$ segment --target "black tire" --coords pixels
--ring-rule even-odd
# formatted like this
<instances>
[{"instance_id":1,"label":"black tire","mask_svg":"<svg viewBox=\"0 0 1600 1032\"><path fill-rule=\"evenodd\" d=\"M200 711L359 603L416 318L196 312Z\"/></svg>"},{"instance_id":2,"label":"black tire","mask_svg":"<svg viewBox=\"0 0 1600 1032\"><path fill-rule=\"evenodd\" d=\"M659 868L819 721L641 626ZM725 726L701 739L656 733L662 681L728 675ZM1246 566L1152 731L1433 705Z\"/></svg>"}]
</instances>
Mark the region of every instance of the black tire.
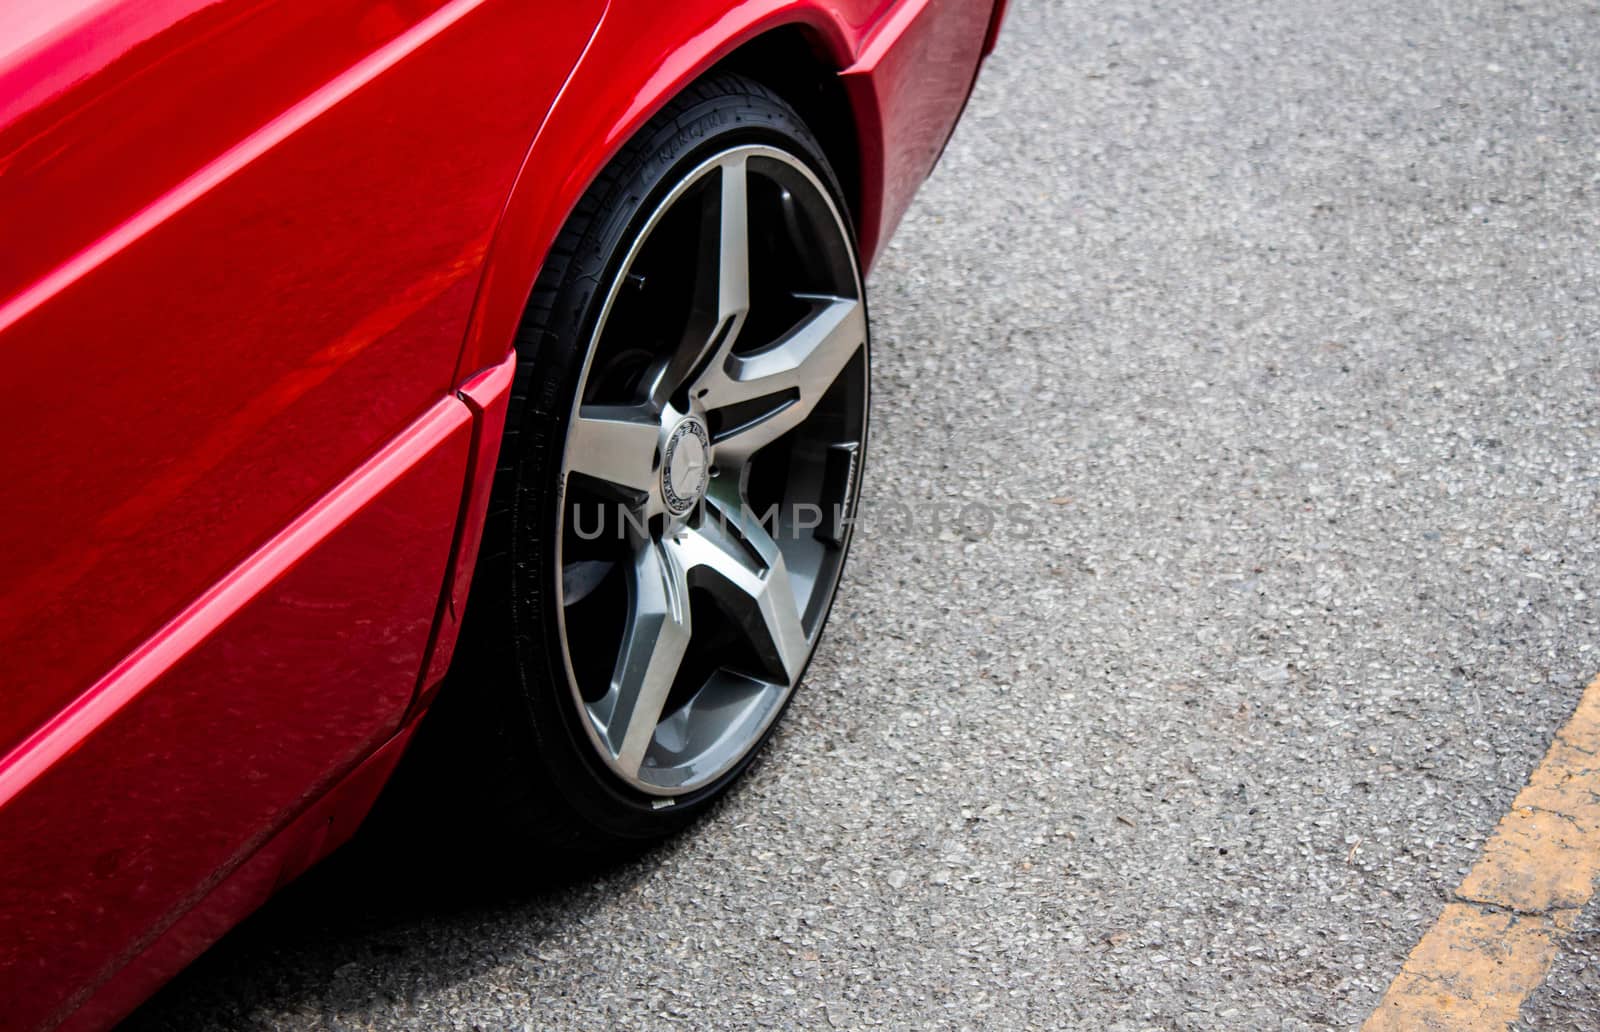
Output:
<instances>
[{"instance_id":1,"label":"black tire","mask_svg":"<svg viewBox=\"0 0 1600 1032\"><path fill-rule=\"evenodd\" d=\"M561 657L553 587L560 574L553 564L562 458L567 426L591 338L611 283L643 221L675 183L709 154L744 143L774 146L801 160L825 186L837 211L847 212L838 183L815 137L790 106L755 81L731 74L699 81L654 117L602 172L572 212L536 283L516 341L518 365L490 510L456 661L417 746L433 782L459 797L446 806L460 818L498 823L533 848L567 855L616 855L672 834L696 818L745 771L776 723L736 766L699 790L669 799L641 793L612 775L587 739ZM445 770L470 776L436 780Z\"/></svg>"}]
</instances>

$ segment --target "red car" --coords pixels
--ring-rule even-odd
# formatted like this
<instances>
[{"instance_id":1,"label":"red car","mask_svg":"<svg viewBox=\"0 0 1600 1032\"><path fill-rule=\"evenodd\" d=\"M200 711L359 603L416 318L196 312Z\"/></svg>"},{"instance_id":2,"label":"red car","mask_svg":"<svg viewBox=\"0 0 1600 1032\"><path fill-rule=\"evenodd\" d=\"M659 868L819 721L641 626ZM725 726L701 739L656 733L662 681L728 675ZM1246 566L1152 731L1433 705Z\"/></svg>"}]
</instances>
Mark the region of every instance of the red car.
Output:
<instances>
[{"instance_id":1,"label":"red car","mask_svg":"<svg viewBox=\"0 0 1600 1032\"><path fill-rule=\"evenodd\" d=\"M995 35L1005 0L12 0L0 6L0 336L5 355L0 554L0 1026L99 1028L113 1023L268 896L354 832L437 696L459 755L473 757L550 850L596 854L655 839L683 825L741 773L787 703L817 644L845 559L868 432L866 271L942 149Z\"/></svg>"}]
</instances>

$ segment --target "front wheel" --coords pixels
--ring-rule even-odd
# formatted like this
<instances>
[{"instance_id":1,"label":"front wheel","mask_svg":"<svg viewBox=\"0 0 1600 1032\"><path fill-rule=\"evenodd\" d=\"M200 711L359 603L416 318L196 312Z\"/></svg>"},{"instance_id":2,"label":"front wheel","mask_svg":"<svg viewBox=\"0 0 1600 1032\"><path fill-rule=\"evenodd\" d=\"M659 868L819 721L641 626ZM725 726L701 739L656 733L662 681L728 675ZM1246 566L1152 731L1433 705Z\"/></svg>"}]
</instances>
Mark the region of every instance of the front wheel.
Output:
<instances>
[{"instance_id":1,"label":"front wheel","mask_svg":"<svg viewBox=\"0 0 1600 1032\"><path fill-rule=\"evenodd\" d=\"M458 664L441 703L494 714L492 737L509 759L498 776L545 841L589 852L647 841L676 830L729 786L750 761L790 699L817 646L838 585L853 525L868 416L868 324L857 253L836 180L811 132L785 102L750 80L726 75L699 83L650 122L589 189L554 246L518 336L518 380Z\"/></svg>"}]
</instances>

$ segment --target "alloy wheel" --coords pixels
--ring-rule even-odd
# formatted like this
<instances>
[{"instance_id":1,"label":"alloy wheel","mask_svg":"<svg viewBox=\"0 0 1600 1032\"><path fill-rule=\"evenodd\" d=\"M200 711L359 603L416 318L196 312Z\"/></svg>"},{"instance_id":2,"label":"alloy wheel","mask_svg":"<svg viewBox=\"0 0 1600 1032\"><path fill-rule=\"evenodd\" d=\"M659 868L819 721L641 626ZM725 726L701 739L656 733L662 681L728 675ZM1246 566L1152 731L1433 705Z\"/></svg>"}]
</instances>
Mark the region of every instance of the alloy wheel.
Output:
<instances>
[{"instance_id":1,"label":"alloy wheel","mask_svg":"<svg viewBox=\"0 0 1600 1032\"><path fill-rule=\"evenodd\" d=\"M828 190L802 161L775 146L743 145L722 151L695 166L650 210L611 281L591 339L566 433L557 547L560 634L567 677L589 740L606 768L634 789L663 798L694 791L734 767L760 740L781 711L812 655L838 582L850 534L865 443L868 395L867 320L859 269L848 228Z\"/></svg>"}]
</instances>

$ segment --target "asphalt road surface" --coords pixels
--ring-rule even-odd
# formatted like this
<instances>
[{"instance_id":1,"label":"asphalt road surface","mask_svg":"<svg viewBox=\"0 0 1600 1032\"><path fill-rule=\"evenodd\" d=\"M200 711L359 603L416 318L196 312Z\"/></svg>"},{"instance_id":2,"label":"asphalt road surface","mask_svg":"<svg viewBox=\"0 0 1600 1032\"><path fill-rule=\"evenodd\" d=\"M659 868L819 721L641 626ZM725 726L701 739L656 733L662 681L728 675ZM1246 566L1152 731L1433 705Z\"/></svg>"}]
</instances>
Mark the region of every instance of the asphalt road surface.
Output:
<instances>
[{"instance_id":1,"label":"asphalt road surface","mask_svg":"<svg viewBox=\"0 0 1600 1032\"><path fill-rule=\"evenodd\" d=\"M134 1028L463 1029L838 1027L1355 1028L1373 1011L1600 668L1600 9L1563 2L1018 2L951 146L874 275L874 428L862 530L826 640L784 725L743 787L691 834L634 863L567 881L458 896L429 887L376 891L388 861L357 849L271 905L137 1014ZM1521 1014L1525 1028L1600 1028L1600 905L1590 904Z\"/></svg>"}]
</instances>

